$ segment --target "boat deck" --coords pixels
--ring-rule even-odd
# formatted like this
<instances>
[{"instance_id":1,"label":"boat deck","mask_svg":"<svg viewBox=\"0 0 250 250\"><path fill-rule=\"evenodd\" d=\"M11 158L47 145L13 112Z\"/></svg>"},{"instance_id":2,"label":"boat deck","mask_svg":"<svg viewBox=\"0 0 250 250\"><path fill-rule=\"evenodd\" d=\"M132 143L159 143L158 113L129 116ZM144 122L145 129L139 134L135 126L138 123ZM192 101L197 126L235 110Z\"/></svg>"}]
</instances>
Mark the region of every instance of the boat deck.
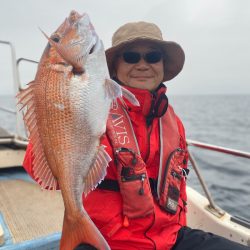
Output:
<instances>
[{"instance_id":1,"label":"boat deck","mask_svg":"<svg viewBox=\"0 0 250 250\"><path fill-rule=\"evenodd\" d=\"M0 234L0 246L3 242L5 244L0 248L6 250L14 244L17 248L14 249L32 249L32 245L35 239L37 247L39 238L42 241L55 241L51 246L54 245L55 248L50 249L57 249L63 222L64 207L61 195L59 191L51 191L43 190L27 175L23 169L19 168L7 169L0 169L0 191L1 195L0 204L0 227L2 227L3 232L2 237Z\"/></svg>"}]
</instances>

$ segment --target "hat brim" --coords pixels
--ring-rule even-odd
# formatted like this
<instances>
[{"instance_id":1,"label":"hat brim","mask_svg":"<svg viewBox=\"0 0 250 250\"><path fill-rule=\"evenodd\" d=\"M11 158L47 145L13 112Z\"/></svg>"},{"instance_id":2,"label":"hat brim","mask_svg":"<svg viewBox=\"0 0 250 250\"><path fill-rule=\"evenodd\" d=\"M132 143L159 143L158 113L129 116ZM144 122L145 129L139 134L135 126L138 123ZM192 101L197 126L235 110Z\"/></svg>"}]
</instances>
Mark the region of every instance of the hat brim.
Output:
<instances>
[{"instance_id":1,"label":"hat brim","mask_svg":"<svg viewBox=\"0 0 250 250\"><path fill-rule=\"evenodd\" d=\"M166 41L155 39L150 39L147 37L144 38L142 37L134 39L128 40L110 48L105 51L110 75L113 77L115 73L114 67L115 59L115 58L118 53L118 51L125 47L134 42L141 41L149 41L154 43L159 46L165 52L164 63L164 73L163 82L168 81L172 79L179 74L183 67L185 59L185 55L183 50L180 45L172 41Z\"/></svg>"}]
</instances>

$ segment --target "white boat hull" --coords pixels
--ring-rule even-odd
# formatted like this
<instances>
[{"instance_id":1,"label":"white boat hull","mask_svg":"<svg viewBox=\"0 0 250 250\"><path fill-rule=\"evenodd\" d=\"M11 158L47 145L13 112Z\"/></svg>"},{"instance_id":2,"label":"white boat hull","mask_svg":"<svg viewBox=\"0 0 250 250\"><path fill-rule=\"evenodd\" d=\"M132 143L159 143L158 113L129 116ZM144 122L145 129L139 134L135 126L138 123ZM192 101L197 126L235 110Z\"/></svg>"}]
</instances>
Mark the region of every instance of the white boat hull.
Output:
<instances>
[{"instance_id":1,"label":"white boat hull","mask_svg":"<svg viewBox=\"0 0 250 250\"><path fill-rule=\"evenodd\" d=\"M250 229L235 222L231 221L231 215L225 212L224 215L220 216L212 211L214 210L209 209L209 203L207 199L199 193L192 188L187 186L188 206L187 223L189 227L199 229L219 235L228 239L239 243L245 245L250 246Z\"/></svg>"}]
</instances>

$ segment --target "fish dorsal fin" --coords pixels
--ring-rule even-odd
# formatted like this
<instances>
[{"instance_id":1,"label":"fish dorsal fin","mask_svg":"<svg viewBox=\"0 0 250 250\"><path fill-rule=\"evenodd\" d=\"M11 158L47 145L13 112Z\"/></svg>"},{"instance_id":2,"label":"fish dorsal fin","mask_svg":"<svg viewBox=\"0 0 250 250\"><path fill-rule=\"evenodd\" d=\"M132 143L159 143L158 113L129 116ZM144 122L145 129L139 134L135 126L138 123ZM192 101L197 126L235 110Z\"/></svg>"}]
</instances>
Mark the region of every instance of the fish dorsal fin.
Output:
<instances>
[{"instance_id":1,"label":"fish dorsal fin","mask_svg":"<svg viewBox=\"0 0 250 250\"><path fill-rule=\"evenodd\" d=\"M83 191L85 195L86 196L91 190L95 189L98 184L103 180L106 174L106 169L110 161L112 160L108 153L106 152L105 147L106 146L101 145L98 147L98 151L96 155L96 159L93 166L90 169L86 178L85 183L84 189Z\"/></svg>"},{"instance_id":2,"label":"fish dorsal fin","mask_svg":"<svg viewBox=\"0 0 250 250\"><path fill-rule=\"evenodd\" d=\"M42 145L41 136L38 129L37 123L38 121L36 113L36 106L35 101L34 90L38 83L34 82L29 83L29 87L21 91L17 95L18 100L17 104L22 109L26 108L26 113L25 111L24 118L25 124L29 132L29 136L30 142L32 146L33 166L34 175L35 179L43 188L55 190L57 187L57 181L53 175L50 168L46 158L44 150Z\"/></svg>"}]
</instances>

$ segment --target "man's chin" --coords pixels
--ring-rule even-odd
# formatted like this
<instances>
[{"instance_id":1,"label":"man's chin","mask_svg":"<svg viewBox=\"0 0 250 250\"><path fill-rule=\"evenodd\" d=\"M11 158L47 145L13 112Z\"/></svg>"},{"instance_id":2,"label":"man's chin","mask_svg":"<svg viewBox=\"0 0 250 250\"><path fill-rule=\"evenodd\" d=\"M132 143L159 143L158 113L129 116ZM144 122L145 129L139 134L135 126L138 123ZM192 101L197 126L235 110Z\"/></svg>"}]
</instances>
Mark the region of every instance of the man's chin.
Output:
<instances>
[{"instance_id":1,"label":"man's chin","mask_svg":"<svg viewBox=\"0 0 250 250\"><path fill-rule=\"evenodd\" d=\"M142 78L141 78L134 80L132 83L132 84L137 85L147 85L151 83L152 82L148 79Z\"/></svg>"},{"instance_id":2,"label":"man's chin","mask_svg":"<svg viewBox=\"0 0 250 250\"><path fill-rule=\"evenodd\" d=\"M131 82L130 86L135 88L142 89L150 89L151 86L152 88L151 84L145 81L136 81L132 83Z\"/></svg>"}]
</instances>

